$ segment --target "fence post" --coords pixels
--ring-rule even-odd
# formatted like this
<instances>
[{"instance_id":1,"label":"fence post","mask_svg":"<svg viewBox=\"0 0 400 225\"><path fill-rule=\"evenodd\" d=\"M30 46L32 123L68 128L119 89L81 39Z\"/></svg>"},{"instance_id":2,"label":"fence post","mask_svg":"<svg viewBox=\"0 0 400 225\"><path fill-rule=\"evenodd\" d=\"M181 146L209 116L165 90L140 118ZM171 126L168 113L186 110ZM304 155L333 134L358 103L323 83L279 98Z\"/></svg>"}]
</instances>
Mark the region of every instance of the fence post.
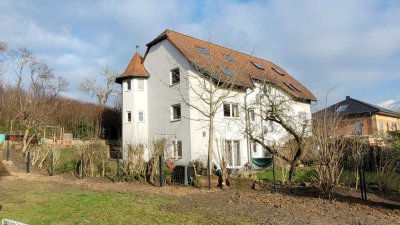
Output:
<instances>
[{"instance_id":1,"label":"fence post","mask_svg":"<svg viewBox=\"0 0 400 225\"><path fill-rule=\"evenodd\" d=\"M84 175L83 176L84 168L84 162L83 153L81 153L81 161L80 165L81 163L80 172L80 179L83 179Z\"/></svg>"},{"instance_id":2,"label":"fence post","mask_svg":"<svg viewBox=\"0 0 400 225\"><path fill-rule=\"evenodd\" d=\"M159 174L160 180L159 178L160 186L161 187L163 187L163 178L162 169L163 161L162 163L163 158L163 154L160 154L159 159Z\"/></svg>"},{"instance_id":3,"label":"fence post","mask_svg":"<svg viewBox=\"0 0 400 225\"><path fill-rule=\"evenodd\" d=\"M117 162L117 182L120 182L120 151L118 151Z\"/></svg>"},{"instance_id":4,"label":"fence post","mask_svg":"<svg viewBox=\"0 0 400 225\"><path fill-rule=\"evenodd\" d=\"M51 156L51 163L50 167L51 165L50 170L50 176L53 176L54 174L54 148L53 148Z\"/></svg>"},{"instance_id":5,"label":"fence post","mask_svg":"<svg viewBox=\"0 0 400 225\"><path fill-rule=\"evenodd\" d=\"M26 167L26 172L29 173L30 173L30 151L27 152Z\"/></svg>"},{"instance_id":6,"label":"fence post","mask_svg":"<svg viewBox=\"0 0 400 225\"><path fill-rule=\"evenodd\" d=\"M10 159L10 151L9 138L7 141L7 147L6 154L7 152L6 157L7 161L11 160Z\"/></svg>"},{"instance_id":7,"label":"fence post","mask_svg":"<svg viewBox=\"0 0 400 225\"><path fill-rule=\"evenodd\" d=\"M273 193L277 192L276 191L276 183L275 168L275 158L273 153L272 155L272 159L273 175Z\"/></svg>"},{"instance_id":8,"label":"fence post","mask_svg":"<svg viewBox=\"0 0 400 225\"><path fill-rule=\"evenodd\" d=\"M365 177L365 172L363 159L362 157L361 162L362 169L361 172L362 176L363 188L363 194L364 200L367 200L366 184Z\"/></svg>"}]
</instances>

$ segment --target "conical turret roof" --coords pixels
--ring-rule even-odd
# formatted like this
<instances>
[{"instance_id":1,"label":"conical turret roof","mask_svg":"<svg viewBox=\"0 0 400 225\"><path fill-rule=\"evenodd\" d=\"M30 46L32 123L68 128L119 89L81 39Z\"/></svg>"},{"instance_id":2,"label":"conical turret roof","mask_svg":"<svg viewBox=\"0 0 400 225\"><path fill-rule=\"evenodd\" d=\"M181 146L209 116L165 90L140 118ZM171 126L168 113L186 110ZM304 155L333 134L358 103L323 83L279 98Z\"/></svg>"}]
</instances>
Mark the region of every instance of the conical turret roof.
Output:
<instances>
[{"instance_id":1,"label":"conical turret roof","mask_svg":"<svg viewBox=\"0 0 400 225\"><path fill-rule=\"evenodd\" d=\"M143 64L143 59L139 52L137 51L132 58L130 62L125 70L120 76L116 78L116 83L122 83L122 80L126 78L136 77L143 78L147 78L150 76L149 75L145 68Z\"/></svg>"}]
</instances>

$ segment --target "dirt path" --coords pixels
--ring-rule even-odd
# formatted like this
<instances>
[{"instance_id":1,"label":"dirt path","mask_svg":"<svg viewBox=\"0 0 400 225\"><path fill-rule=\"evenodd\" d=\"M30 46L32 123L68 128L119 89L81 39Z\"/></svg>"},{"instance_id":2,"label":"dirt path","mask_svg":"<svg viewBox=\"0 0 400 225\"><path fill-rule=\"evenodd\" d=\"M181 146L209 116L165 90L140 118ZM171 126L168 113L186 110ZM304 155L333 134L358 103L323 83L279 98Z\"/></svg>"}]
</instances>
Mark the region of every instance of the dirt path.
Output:
<instances>
[{"instance_id":1,"label":"dirt path","mask_svg":"<svg viewBox=\"0 0 400 225\"><path fill-rule=\"evenodd\" d=\"M258 224L400 224L400 203L371 194L369 194L369 201L363 202L358 197L358 193L347 189L340 189L335 200L328 200L317 198L318 194L312 188L281 189L276 193L272 193L268 188L260 191L253 190L246 186L237 187L228 190L197 188L178 186L165 186L161 188L147 184L120 182L116 184L104 179L88 178L82 180L70 175L57 175L53 177L33 172L28 174L15 168L9 163L1 161L0 171L7 172L3 179L8 181L21 180L38 182L56 182L61 184L102 191L132 192L145 195L156 196L169 199L171 203L161 206L160 210L182 213L188 213L195 212L218 221L223 224L231 223L235 224L241 221Z\"/></svg>"}]
</instances>

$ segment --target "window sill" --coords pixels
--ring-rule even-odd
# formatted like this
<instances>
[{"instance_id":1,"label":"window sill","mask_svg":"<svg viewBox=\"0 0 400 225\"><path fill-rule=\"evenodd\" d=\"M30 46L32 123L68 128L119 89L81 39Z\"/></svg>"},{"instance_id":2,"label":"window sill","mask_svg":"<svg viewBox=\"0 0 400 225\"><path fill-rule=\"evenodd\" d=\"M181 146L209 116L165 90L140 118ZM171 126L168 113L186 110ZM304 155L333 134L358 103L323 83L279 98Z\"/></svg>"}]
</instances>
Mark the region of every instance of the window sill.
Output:
<instances>
[{"instance_id":1,"label":"window sill","mask_svg":"<svg viewBox=\"0 0 400 225\"><path fill-rule=\"evenodd\" d=\"M176 119L174 120L170 120L170 122L178 122L182 120L180 119Z\"/></svg>"},{"instance_id":2,"label":"window sill","mask_svg":"<svg viewBox=\"0 0 400 225\"><path fill-rule=\"evenodd\" d=\"M172 84L168 85L171 87L176 86L180 84L180 82Z\"/></svg>"}]
</instances>

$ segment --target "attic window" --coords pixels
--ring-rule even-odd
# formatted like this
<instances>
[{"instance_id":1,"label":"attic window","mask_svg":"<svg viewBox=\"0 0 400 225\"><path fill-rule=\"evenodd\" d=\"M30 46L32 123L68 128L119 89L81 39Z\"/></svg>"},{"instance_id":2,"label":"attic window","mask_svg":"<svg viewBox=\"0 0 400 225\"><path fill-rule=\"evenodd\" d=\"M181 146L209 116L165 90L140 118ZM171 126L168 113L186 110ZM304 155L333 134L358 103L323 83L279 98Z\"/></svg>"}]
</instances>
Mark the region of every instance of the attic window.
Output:
<instances>
[{"instance_id":1,"label":"attic window","mask_svg":"<svg viewBox=\"0 0 400 225\"><path fill-rule=\"evenodd\" d=\"M279 69L275 67L272 67L272 69L280 75L283 76L285 75L284 72Z\"/></svg>"},{"instance_id":2,"label":"attic window","mask_svg":"<svg viewBox=\"0 0 400 225\"><path fill-rule=\"evenodd\" d=\"M283 82L288 88L294 91L301 92L301 91L292 84L290 83Z\"/></svg>"},{"instance_id":3,"label":"attic window","mask_svg":"<svg viewBox=\"0 0 400 225\"><path fill-rule=\"evenodd\" d=\"M251 61L251 62L256 68L262 70L266 70L261 66L262 65L256 62Z\"/></svg>"},{"instance_id":4,"label":"attic window","mask_svg":"<svg viewBox=\"0 0 400 225\"><path fill-rule=\"evenodd\" d=\"M198 50L203 54L206 55L210 55L209 51L205 48L197 46Z\"/></svg>"},{"instance_id":5,"label":"attic window","mask_svg":"<svg viewBox=\"0 0 400 225\"><path fill-rule=\"evenodd\" d=\"M229 77L233 77L234 75L234 73L228 69L226 68L221 68L222 71L225 75Z\"/></svg>"},{"instance_id":6,"label":"attic window","mask_svg":"<svg viewBox=\"0 0 400 225\"><path fill-rule=\"evenodd\" d=\"M227 54L223 54L226 60L231 62L234 61L233 57Z\"/></svg>"},{"instance_id":7,"label":"attic window","mask_svg":"<svg viewBox=\"0 0 400 225\"><path fill-rule=\"evenodd\" d=\"M340 113L345 111L348 107L348 105L343 105L339 106L339 108L335 111L338 112Z\"/></svg>"}]
</instances>

